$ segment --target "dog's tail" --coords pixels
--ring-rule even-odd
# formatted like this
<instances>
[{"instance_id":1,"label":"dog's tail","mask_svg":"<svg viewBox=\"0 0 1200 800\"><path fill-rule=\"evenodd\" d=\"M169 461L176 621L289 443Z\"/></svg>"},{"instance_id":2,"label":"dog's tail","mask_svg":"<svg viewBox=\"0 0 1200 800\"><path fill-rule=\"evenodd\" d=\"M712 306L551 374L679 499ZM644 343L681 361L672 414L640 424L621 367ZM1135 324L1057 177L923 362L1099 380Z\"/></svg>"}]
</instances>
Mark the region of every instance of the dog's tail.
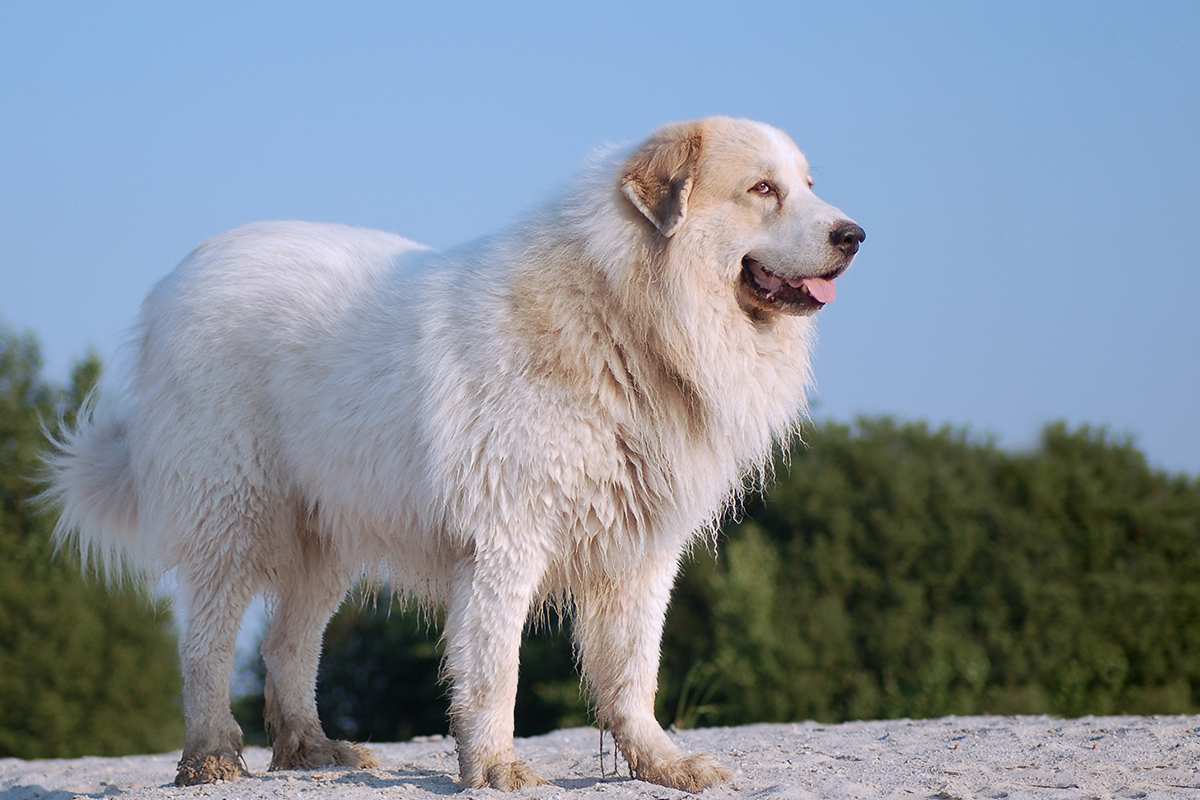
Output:
<instances>
[{"instance_id":1,"label":"dog's tail","mask_svg":"<svg viewBox=\"0 0 1200 800\"><path fill-rule=\"evenodd\" d=\"M132 577L145 571L138 562L138 499L127 432L128 415L118 408L118 401L104 402L94 389L84 402L73 425L60 424L58 434L45 430L51 448L43 459L45 489L37 500L46 506L56 507L60 512L53 534L56 551L65 547L77 548L84 568L93 568L112 581L128 576Z\"/></svg>"}]
</instances>

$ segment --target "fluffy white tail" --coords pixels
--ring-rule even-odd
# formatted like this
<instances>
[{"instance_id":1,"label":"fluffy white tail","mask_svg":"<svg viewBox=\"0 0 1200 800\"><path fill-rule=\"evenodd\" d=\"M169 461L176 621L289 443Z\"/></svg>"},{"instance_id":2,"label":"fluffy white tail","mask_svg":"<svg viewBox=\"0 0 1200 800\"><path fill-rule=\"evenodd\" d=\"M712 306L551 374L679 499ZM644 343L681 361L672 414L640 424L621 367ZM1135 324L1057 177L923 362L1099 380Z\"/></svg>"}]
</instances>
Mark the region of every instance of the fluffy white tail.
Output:
<instances>
[{"instance_id":1,"label":"fluffy white tail","mask_svg":"<svg viewBox=\"0 0 1200 800\"><path fill-rule=\"evenodd\" d=\"M95 391L84 402L73 427L63 426L58 436L46 431L52 448L45 458L47 487L39 499L61 510L53 535L56 548L76 545L85 569L92 567L111 580L144 571L137 552L138 524L138 503L124 416L116 408L114 403L97 403Z\"/></svg>"}]
</instances>

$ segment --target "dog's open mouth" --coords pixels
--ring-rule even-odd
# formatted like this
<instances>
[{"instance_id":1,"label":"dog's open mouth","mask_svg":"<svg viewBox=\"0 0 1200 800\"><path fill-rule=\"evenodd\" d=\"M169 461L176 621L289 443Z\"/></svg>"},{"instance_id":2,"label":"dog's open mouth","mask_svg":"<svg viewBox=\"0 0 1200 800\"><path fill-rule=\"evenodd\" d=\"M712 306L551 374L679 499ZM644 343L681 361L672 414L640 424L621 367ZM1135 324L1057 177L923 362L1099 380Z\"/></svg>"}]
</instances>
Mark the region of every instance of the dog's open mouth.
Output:
<instances>
[{"instance_id":1,"label":"dog's open mouth","mask_svg":"<svg viewBox=\"0 0 1200 800\"><path fill-rule=\"evenodd\" d=\"M787 313L799 314L818 310L836 298L836 288L834 280L842 270L836 270L823 276L786 278L771 272L749 255L742 259L741 283L749 292L756 303Z\"/></svg>"}]
</instances>

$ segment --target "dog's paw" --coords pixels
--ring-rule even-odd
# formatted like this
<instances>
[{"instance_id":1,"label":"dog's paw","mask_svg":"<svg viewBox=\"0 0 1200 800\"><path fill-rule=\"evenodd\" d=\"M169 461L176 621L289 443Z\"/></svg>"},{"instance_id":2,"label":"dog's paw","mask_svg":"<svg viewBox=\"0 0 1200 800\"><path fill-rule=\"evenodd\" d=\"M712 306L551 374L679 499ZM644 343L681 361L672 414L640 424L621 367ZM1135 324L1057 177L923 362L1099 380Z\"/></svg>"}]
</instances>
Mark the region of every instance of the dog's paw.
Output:
<instances>
[{"instance_id":1,"label":"dog's paw","mask_svg":"<svg viewBox=\"0 0 1200 800\"><path fill-rule=\"evenodd\" d=\"M363 745L347 741L337 740L330 742L333 747L334 765L350 768L369 770L379 768L379 763L370 750Z\"/></svg>"},{"instance_id":2,"label":"dog's paw","mask_svg":"<svg viewBox=\"0 0 1200 800\"><path fill-rule=\"evenodd\" d=\"M711 756L704 754L681 756L675 759L651 761L639 764L635 770L636 777L641 780L692 793L698 793L714 785L730 781L733 776L731 771L724 767Z\"/></svg>"},{"instance_id":3,"label":"dog's paw","mask_svg":"<svg viewBox=\"0 0 1200 800\"><path fill-rule=\"evenodd\" d=\"M331 740L323 736L285 736L278 737L274 743L270 770L308 770L333 767L356 769L373 769L379 766L378 762L370 751L364 746L347 741Z\"/></svg>"},{"instance_id":4,"label":"dog's paw","mask_svg":"<svg viewBox=\"0 0 1200 800\"><path fill-rule=\"evenodd\" d=\"M234 754L218 753L196 754L182 757L178 765L178 771L174 782L176 786L187 786L233 780L251 775L244 767L240 756Z\"/></svg>"},{"instance_id":5,"label":"dog's paw","mask_svg":"<svg viewBox=\"0 0 1200 800\"><path fill-rule=\"evenodd\" d=\"M513 761L496 764L486 770L481 786L504 791L513 791L549 783L522 761Z\"/></svg>"}]
</instances>

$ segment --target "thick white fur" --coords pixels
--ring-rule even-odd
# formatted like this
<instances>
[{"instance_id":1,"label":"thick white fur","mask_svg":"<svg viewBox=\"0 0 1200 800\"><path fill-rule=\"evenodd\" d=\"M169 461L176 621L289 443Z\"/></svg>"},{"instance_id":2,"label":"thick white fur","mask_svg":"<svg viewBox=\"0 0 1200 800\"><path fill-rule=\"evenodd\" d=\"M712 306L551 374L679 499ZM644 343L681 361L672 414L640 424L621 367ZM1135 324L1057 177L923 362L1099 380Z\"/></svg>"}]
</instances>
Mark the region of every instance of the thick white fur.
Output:
<instances>
[{"instance_id":1,"label":"thick white fur","mask_svg":"<svg viewBox=\"0 0 1200 800\"><path fill-rule=\"evenodd\" d=\"M790 437L804 414L814 320L806 315L751 319L734 298L740 259L750 248L791 254L787 274L818 274L828 261L827 230L842 215L810 193L805 159L785 135L758 123L719 119L689 124L704 149L684 220L663 236L618 189L630 151L600 157L545 208L500 235L438 254L391 233L286 221L245 226L201 245L153 289L142 309L131 375L57 444L50 493L64 508L57 534L108 566L132 565L150 577L175 568L188 618L181 644L187 736L182 766L236 759L241 735L228 709L235 630L251 597L269 592L276 608L264 650L268 671L268 721L275 735L276 766L370 763L321 734L313 692L322 629L356 577L368 573L403 594L447 608L446 659L463 784L514 788L538 780L513 751L513 712L520 636L530 610L546 599L566 600L574 609L581 662L597 713L640 776L694 791L728 776L714 761L682 754L653 717L662 622L680 556L768 466L773 444ZM722 192L765 169L789 187L788 201L776 212Z\"/></svg>"}]
</instances>

